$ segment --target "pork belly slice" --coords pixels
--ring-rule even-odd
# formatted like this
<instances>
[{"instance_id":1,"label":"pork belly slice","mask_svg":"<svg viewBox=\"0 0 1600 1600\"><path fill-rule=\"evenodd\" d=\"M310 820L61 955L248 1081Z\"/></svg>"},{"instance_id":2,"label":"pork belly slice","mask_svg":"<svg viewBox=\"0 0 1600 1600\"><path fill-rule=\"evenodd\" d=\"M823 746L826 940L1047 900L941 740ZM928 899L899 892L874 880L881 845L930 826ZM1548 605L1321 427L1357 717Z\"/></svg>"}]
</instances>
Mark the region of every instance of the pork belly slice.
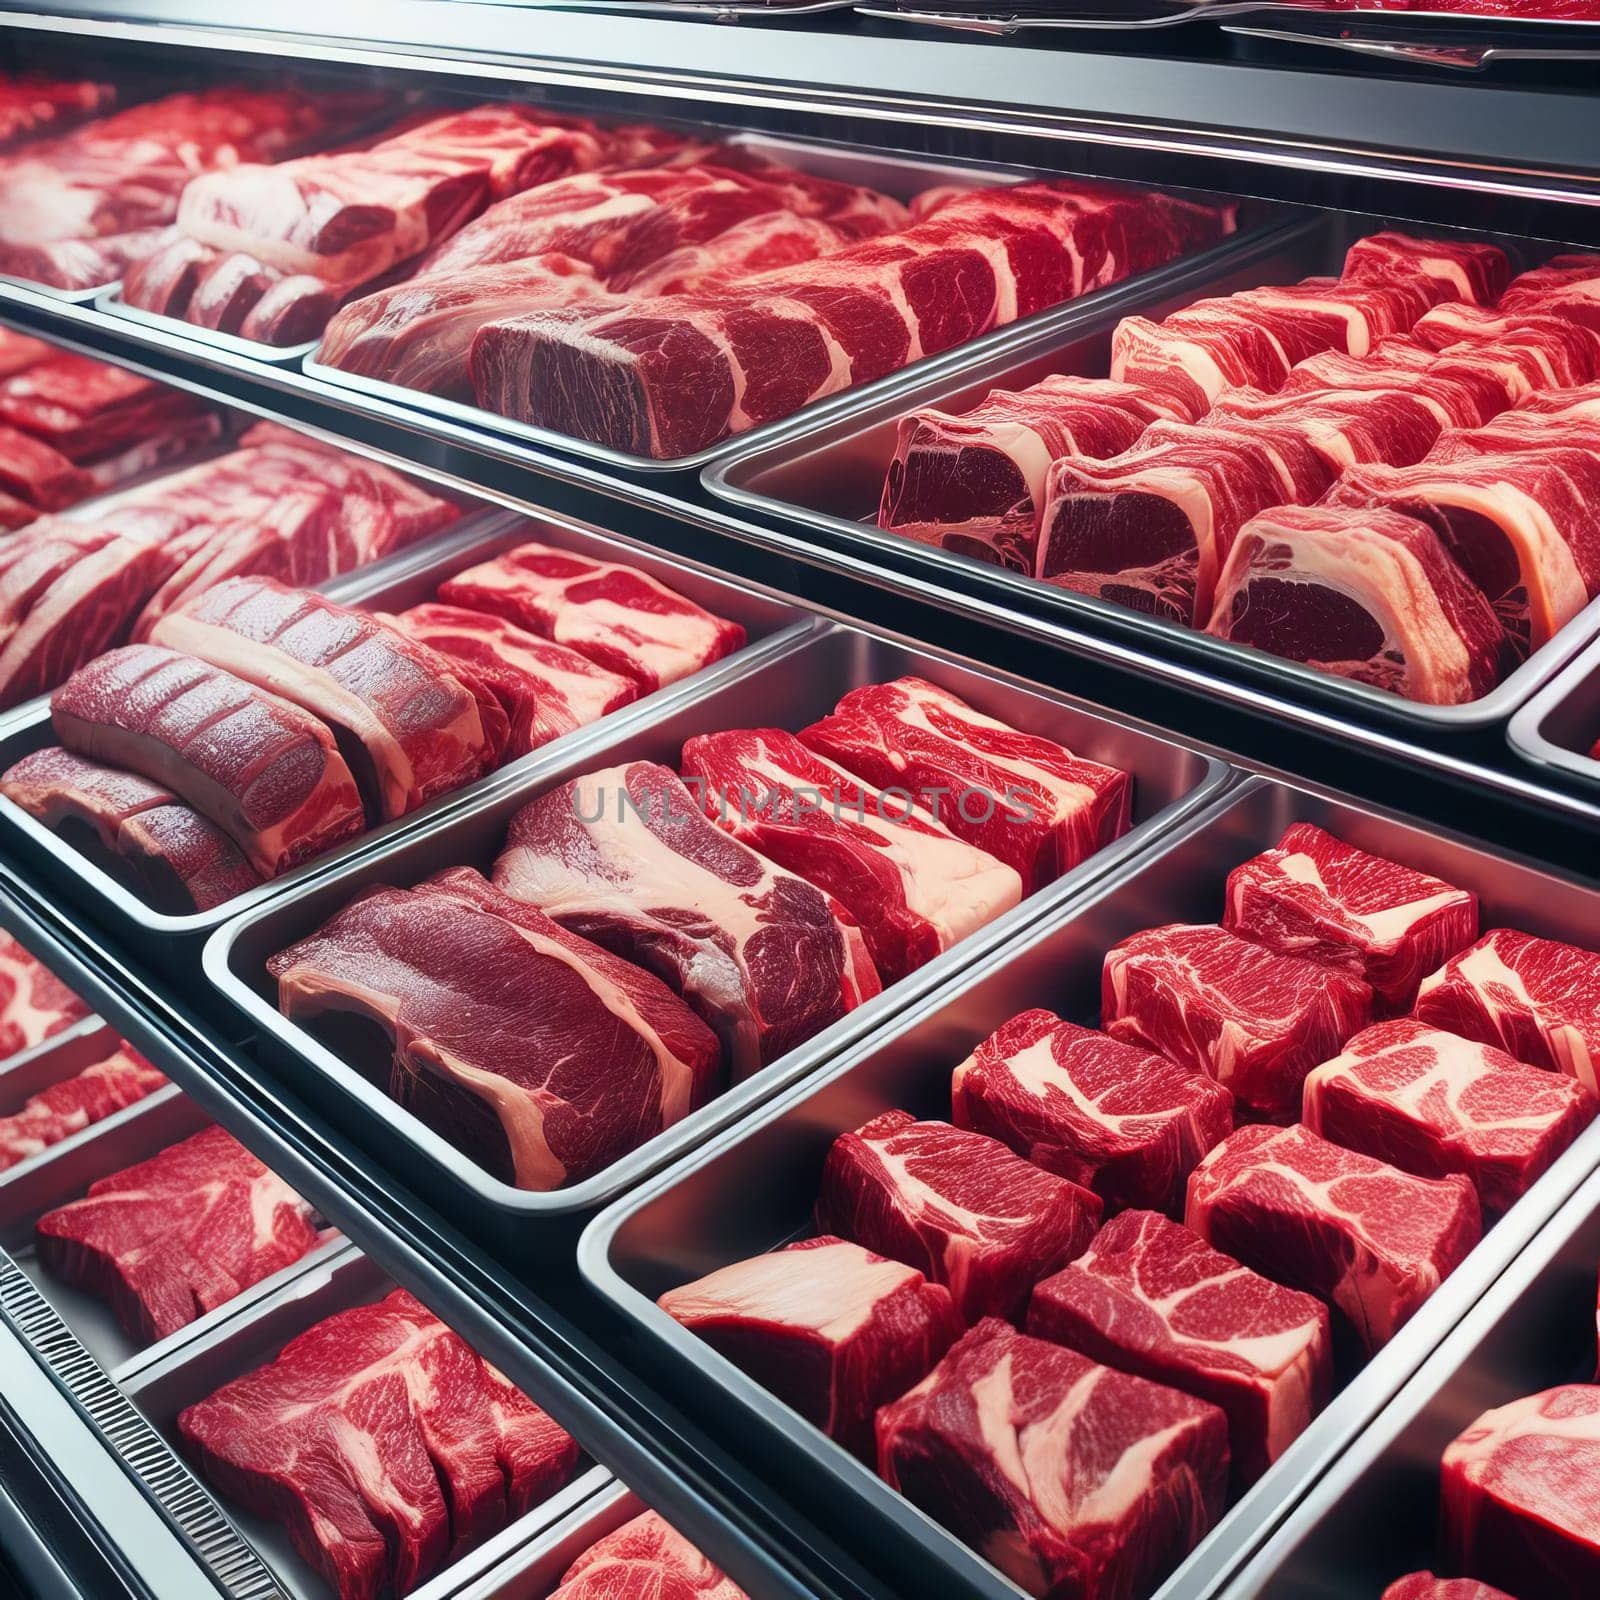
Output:
<instances>
[{"instance_id":1,"label":"pork belly slice","mask_svg":"<svg viewBox=\"0 0 1600 1600\"><path fill-rule=\"evenodd\" d=\"M1600 1386L1568 1383L1486 1411L1450 1443L1441 1461L1442 1543L1447 1564L1522 1595L1578 1596L1595 1592L1600 1582L1600 1518L1593 1489L1600 1469Z\"/></svg>"},{"instance_id":2,"label":"pork belly slice","mask_svg":"<svg viewBox=\"0 0 1600 1600\"><path fill-rule=\"evenodd\" d=\"M1083 1250L1098 1225L1103 1209L1099 1197L1073 1183L1029 1165L996 1140L940 1122L919 1121L905 1111L887 1111L834 1141L823 1170L815 1212L818 1230L853 1239L868 1249L907 1263L949 1289L959 1312L969 1324L988 1316L1020 1313L1034 1284Z\"/></svg>"},{"instance_id":3,"label":"pork belly slice","mask_svg":"<svg viewBox=\"0 0 1600 1600\"><path fill-rule=\"evenodd\" d=\"M1108 1600L1151 1592L1207 1534L1224 1509L1228 1477L1227 1422L1220 1409L1169 1387L1099 1365L1073 1350L1025 1336L998 1319L987 1319L967 1334L914 1390L878 1413L879 1473L897 1489L1029 1594L1055 1600Z\"/></svg>"},{"instance_id":4,"label":"pork belly slice","mask_svg":"<svg viewBox=\"0 0 1600 1600\"><path fill-rule=\"evenodd\" d=\"M1070 455L1102 460L1130 448L1151 422L1185 415L1176 401L1157 391L1104 379L1055 374L1020 392L995 390L971 410L958 416L930 407L901 418L877 516L881 528L1031 576L1035 564L1037 519L1050 462Z\"/></svg>"},{"instance_id":5,"label":"pork belly slice","mask_svg":"<svg viewBox=\"0 0 1600 1600\"><path fill-rule=\"evenodd\" d=\"M1477 894L1390 859L1363 851L1308 822L1290 824L1276 845L1234 868L1227 879L1225 925L1235 932L1282 953L1308 958L1350 973L1370 984L1381 1006L1395 1013L1410 1008L1421 979L1476 938L1479 924Z\"/></svg>"},{"instance_id":6,"label":"pork belly slice","mask_svg":"<svg viewBox=\"0 0 1600 1600\"><path fill-rule=\"evenodd\" d=\"M1303 1077L1371 1019L1372 991L1362 979L1310 960L1269 950L1220 926L1175 924L1135 933L1106 954L1102 980L1102 1024L1112 1036L1208 1073L1229 1090L1248 1113L1280 1122L1298 1115Z\"/></svg>"},{"instance_id":7,"label":"pork belly slice","mask_svg":"<svg viewBox=\"0 0 1600 1600\"><path fill-rule=\"evenodd\" d=\"M633 681L593 662L576 650L541 637L502 618L463 607L430 602L384 619L411 637L467 668L494 693L510 721L504 759L511 760L594 721L639 697L639 688Z\"/></svg>"},{"instance_id":8,"label":"pork belly slice","mask_svg":"<svg viewBox=\"0 0 1600 1600\"><path fill-rule=\"evenodd\" d=\"M459 867L412 890L380 888L364 893L313 934L273 956L268 963L283 1014L321 1034L370 1077L387 1074L391 1094L421 1120L499 1180L530 1190L551 1190L589 1177L704 1103L720 1083L718 1046L710 1031L658 980L497 892L477 872Z\"/></svg>"},{"instance_id":9,"label":"pork belly slice","mask_svg":"<svg viewBox=\"0 0 1600 1600\"><path fill-rule=\"evenodd\" d=\"M1471 1182L1457 1174L1436 1181L1418 1177L1330 1142L1303 1125L1279 1128L1258 1125L1239 1128L1208 1155L1190 1176L1185 1223L1209 1243L1277 1282L1319 1296L1345 1317L1369 1354L1385 1346L1475 1246L1481 1234L1480 1210Z\"/></svg>"},{"instance_id":10,"label":"pork belly slice","mask_svg":"<svg viewBox=\"0 0 1600 1600\"><path fill-rule=\"evenodd\" d=\"M256 871L268 879L364 831L366 822L358 790L328 728L308 713L217 668L154 645L132 645L113 651L75 673L52 698L52 722L68 750L132 771L170 789L231 837Z\"/></svg>"},{"instance_id":11,"label":"pork belly slice","mask_svg":"<svg viewBox=\"0 0 1600 1600\"><path fill-rule=\"evenodd\" d=\"M99 1061L29 1097L17 1111L0 1118L0 1173L167 1085L167 1077L125 1044Z\"/></svg>"},{"instance_id":12,"label":"pork belly slice","mask_svg":"<svg viewBox=\"0 0 1600 1600\"><path fill-rule=\"evenodd\" d=\"M652 762L634 762L589 773L535 798L515 815L494 868L494 881L506 894L540 908L565 927L656 973L716 1031L735 1082L745 1079L876 994L881 985L861 930L846 910L819 888L757 854L710 822L676 774Z\"/></svg>"},{"instance_id":13,"label":"pork belly slice","mask_svg":"<svg viewBox=\"0 0 1600 1600\"><path fill-rule=\"evenodd\" d=\"M34 1230L40 1260L49 1272L107 1301L127 1335L143 1344L164 1338L314 1250L322 1238L312 1207L223 1129L213 1126L168 1147L152 1158L95 1181L83 1198L43 1214Z\"/></svg>"},{"instance_id":14,"label":"pork belly slice","mask_svg":"<svg viewBox=\"0 0 1600 1600\"><path fill-rule=\"evenodd\" d=\"M1187 1176L1199 1159L1232 1129L1233 1095L1203 1072L1034 1008L1012 1018L987 1038L955 1070L952 1081L952 1119L957 1126L998 1139L1030 1163L1097 1193L1110 1213L1130 1207L1181 1213Z\"/></svg>"},{"instance_id":15,"label":"pork belly slice","mask_svg":"<svg viewBox=\"0 0 1600 1600\"><path fill-rule=\"evenodd\" d=\"M298 1552L346 1600L406 1593L464 1550L514 1521L567 1483L579 1462L578 1444L457 1335L402 1289L381 1300L334 1314L287 1342L276 1358L181 1411L176 1423L184 1451L224 1498L285 1526Z\"/></svg>"},{"instance_id":16,"label":"pork belly slice","mask_svg":"<svg viewBox=\"0 0 1600 1600\"><path fill-rule=\"evenodd\" d=\"M631 1595L640 1600L748 1600L747 1594L654 1511L647 1511L594 1543L568 1567L548 1600L623 1600Z\"/></svg>"},{"instance_id":17,"label":"pork belly slice","mask_svg":"<svg viewBox=\"0 0 1600 1600\"><path fill-rule=\"evenodd\" d=\"M1344 280L1402 281L1416 273L1444 284L1448 298L1478 305L1493 305L1505 290L1511 271L1506 253L1498 246L1482 241L1429 239L1386 230L1355 242L1346 253L1342 274Z\"/></svg>"},{"instance_id":18,"label":"pork belly slice","mask_svg":"<svg viewBox=\"0 0 1600 1600\"><path fill-rule=\"evenodd\" d=\"M89 1007L10 934L0 930L0 1060L35 1045L89 1014Z\"/></svg>"},{"instance_id":19,"label":"pork belly slice","mask_svg":"<svg viewBox=\"0 0 1600 1600\"><path fill-rule=\"evenodd\" d=\"M766 858L806 878L841 903L859 924L880 978L887 984L899 980L1019 903L1023 888L1017 871L954 835L923 808L857 782L853 776L781 729L751 729L696 736L684 745L679 766L709 819Z\"/></svg>"},{"instance_id":20,"label":"pork belly slice","mask_svg":"<svg viewBox=\"0 0 1600 1600\"><path fill-rule=\"evenodd\" d=\"M1126 832L1131 824L1132 777L1119 769L1083 758L1048 738L1016 729L970 706L957 695L919 677L905 676L884 684L865 685L844 695L832 713L800 731L800 742L884 791L905 789L954 834L1018 870L1027 894L1047 885Z\"/></svg>"},{"instance_id":21,"label":"pork belly slice","mask_svg":"<svg viewBox=\"0 0 1600 1600\"><path fill-rule=\"evenodd\" d=\"M1502 1590L1471 1578L1441 1578L1428 1571L1421 1571L1398 1578L1384 1590L1382 1600L1513 1600Z\"/></svg>"},{"instance_id":22,"label":"pork belly slice","mask_svg":"<svg viewBox=\"0 0 1600 1600\"><path fill-rule=\"evenodd\" d=\"M1594 1091L1600 1069L1600 956L1589 949L1500 927L1489 932L1422 981L1413 1015L1418 1019L1470 1039L1497 1046L1521 1062L1566 1073Z\"/></svg>"},{"instance_id":23,"label":"pork belly slice","mask_svg":"<svg viewBox=\"0 0 1600 1600\"><path fill-rule=\"evenodd\" d=\"M631 680L644 694L674 682L740 648L747 638L742 625L711 614L642 571L617 563L604 562L531 541L485 564L463 571L439 586L439 600L501 617L543 637L570 646L598 664Z\"/></svg>"},{"instance_id":24,"label":"pork belly slice","mask_svg":"<svg viewBox=\"0 0 1600 1600\"><path fill-rule=\"evenodd\" d=\"M948 1290L913 1268L835 1236L821 1236L726 1266L660 1296L659 1306L814 1425L858 1455L871 1455L875 1413L922 1378L961 1334L961 1320Z\"/></svg>"},{"instance_id":25,"label":"pork belly slice","mask_svg":"<svg viewBox=\"0 0 1600 1600\"><path fill-rule=\"evenodd\" d=\"M1177 1389L1219 1407L1227 1415L1234 1491L1243 1492L1290 1446L1331 1398L1333 1375L1329 1313L1313 1296L1280 1286L1205 1243L1192 1230L1153 1211L1128 1211L1108 1222L1081 1256L1035 1288L1028 1310L1026 1332L1069 1347L1103 1364Z\"/></svg>"},{"instance_id":26,"label":"pork belly slice","mask_svg":"<svg viewBox=\"0 0 1600 1600\"><path fill-rule=\"evenodd\" d=\"M1313 1070L1304 1086L1303 1120L1307 1126L1329 1140L1424 1177L1441 1178L1457 1172L1472 1182L1485 1216L1497 1216L1508 1209L1600 1113L1600 1100L1592 1090L1565 1075L1524 1065L1494 1046L1459 1037L1410 1018L1381 1022L1350 1039L1339 1056Z\"/></svg>"}]
</instances>

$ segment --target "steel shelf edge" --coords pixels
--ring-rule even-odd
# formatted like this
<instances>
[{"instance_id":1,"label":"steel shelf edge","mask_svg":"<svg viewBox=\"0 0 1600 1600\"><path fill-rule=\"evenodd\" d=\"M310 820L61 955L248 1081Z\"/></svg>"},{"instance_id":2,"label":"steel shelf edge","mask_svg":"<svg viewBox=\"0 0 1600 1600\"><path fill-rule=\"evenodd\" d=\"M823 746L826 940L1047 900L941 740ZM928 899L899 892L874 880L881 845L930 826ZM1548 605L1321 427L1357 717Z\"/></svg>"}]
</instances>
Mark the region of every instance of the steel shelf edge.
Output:
<instances>
[{"instance_id":1,"label":"steel shelf edge","mask_svg":"<svg viewBox=\"0 0 1600 1600\"><path fill-rule=\"evenodd\" d=\"M1589 704L1600 701L1600 638L1574 657L1513 716L1506 732L1509 745L1516 754L1538 767L1556 770L1591 788L1600 800L1600 760L1587 752L1600 738L1600 704ZM1568 708L1568 702L1586 697L1585 710L1595 713L1589 718L1588 739L1577 748L1551 737L1546 725Z\"/></svg>"}]
</instances>

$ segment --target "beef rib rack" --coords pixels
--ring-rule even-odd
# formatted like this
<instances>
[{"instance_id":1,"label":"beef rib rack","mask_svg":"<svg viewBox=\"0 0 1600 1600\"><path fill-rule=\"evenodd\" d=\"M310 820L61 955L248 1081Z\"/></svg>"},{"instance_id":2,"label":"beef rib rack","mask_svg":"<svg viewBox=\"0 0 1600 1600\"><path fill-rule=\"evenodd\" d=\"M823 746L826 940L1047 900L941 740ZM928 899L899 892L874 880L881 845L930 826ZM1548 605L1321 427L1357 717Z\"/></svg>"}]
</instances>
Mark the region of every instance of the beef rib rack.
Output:
<instances>
[{"instance_id":1,"label":"beef rib rack","mask_svg":"<svg viewBox=\"0 0 1600 1600\"><path fill-rule=\"evenodd\" d=\"M88 1006L11 935L0 930L0 1060L34 1046L90 1014Z\"/></svg>"},{"instance_id":2,"label":"beef rib rack","mask_svg":"<svg viewBox=\"0 0 1600 1600\"><path fill-rule=\"evenodd\" d=\"M657 1513L647 1511L595 1542L568 1567L548 1600L746 1600L750 1598Z\"/></svg>"},{"instance_id":3,"label":"beef rib rack","mask_svg":"<svg viewBox=\"0 0 1600 1600\"><path fill-rule=\"evenodd\" d=\"M17 1111L0 1118L0 1173L167 1085L167 1078L130 1047L122 1046L101 1060L29 1097Z\"/></svg>"}]
</instances>

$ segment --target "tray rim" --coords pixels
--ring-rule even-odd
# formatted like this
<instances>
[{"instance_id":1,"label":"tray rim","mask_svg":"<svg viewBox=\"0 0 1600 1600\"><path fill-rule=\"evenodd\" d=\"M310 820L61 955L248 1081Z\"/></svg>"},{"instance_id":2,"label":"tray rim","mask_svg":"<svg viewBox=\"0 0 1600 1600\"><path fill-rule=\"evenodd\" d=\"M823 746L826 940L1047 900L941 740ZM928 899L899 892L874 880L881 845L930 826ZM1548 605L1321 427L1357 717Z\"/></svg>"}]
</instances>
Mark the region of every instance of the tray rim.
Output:
<instances>
[{"instance_id":1,"label":"tray rim","mask_svg":"<svg viewBox=\"0 0 1600 1600\"><path fill-rule=\"evenodd\" d=\"M1595 638L1565 663L1513 716L1507 728L1507 740L1514 753L1538 767L1560 771L1593 788L1600 788L1600 761L1584 752L1554 743L1543 732L1544 723L1570 695L1600 673L1600 628Z\"/></svg>"}]
</instances>

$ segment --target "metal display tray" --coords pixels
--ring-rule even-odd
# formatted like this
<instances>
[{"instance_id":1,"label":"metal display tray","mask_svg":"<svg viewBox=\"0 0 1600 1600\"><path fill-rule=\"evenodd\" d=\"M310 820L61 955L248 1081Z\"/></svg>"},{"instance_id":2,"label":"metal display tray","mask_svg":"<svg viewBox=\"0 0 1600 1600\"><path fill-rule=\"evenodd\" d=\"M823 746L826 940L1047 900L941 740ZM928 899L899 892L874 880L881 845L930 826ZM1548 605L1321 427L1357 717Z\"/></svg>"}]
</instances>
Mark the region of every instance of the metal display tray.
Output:
<instances>
[{"instance_id":1,"label":"metal display tray","mask_svg":"<svg viewBox=\"0 0 1600 1600\"><path fill-rule=\"evenodd\" d=\"M1600 739L1600 640L1572 660L1512 718L1508 731L1508 741L1516 753L1533 764L1562 772L1588 785L1600 788L1600 760L1590 754Z\"/></svg>"},{"instance_id":2,"label":"metal display tray","mask_svg":"<svg viewBox=\"0 0 1600 1600\"><path fill-rule=\"evenodd\" d=\"M86 1037L98 1035L107 1026L98 1016L90 1015L81 1018L39 1042L0 1060L0 1117L11 1115L29 1098L77 1069L62 1070L62 1062L55 1059L62 1047Z\"/></svg>"},{"instance_id":3,"label":"metal display tray","mask_svg":"<svg viewBox=\"0 0 1600 1600\"><path fill-rule=\"evenodd\" d=\"M579 1265L587 1282L627 1317L643 1376L716 1416L763 1461L787 1457L791 1495L827 1496L839 1515L871 1519L872 1533L914 1577L907 1592L1014 1599L1017 1591L995 1570L656 1305L662 1292L806 1233L823 1161L835 1137L890 1107L948 1120L951 1070L991 1031L1025 1008L1042 1005L1083 1023L1098 1017L1103 952L1133 932L1173 921L1216 921L1222 913L1224 879L1234 866L1276 842L1290 822L1315 822L1351 843L1479 892L1484 926L1510 925L1562 939L1593 941L1600 918L1600 891L1331 792L1259 778L1228 792L1078 900L1043 919L1003 954L906 1009L896 1023L599 1216L579 1241ZM1336 1399L1230 1511L1159 1591L1160 1600L1194 1600L1211 1594L1367 1424L1600 1159L1599 1122L1575 1142L1384 1349L1346 1382Z\"/></svg>"},{"instance_id":4,"label":"metal display tray","mask_svg":"<svg viewBox=\"0 0 1600 1600\"><path fill-rule=\"evenodd\" d=\"M1563 1383L1592 1383L1595 1372L1595 1266L1600 1257L1600 1174L1595 1174L1560 1208L1426 1363L1265 1544L1224 1593L1223 1600L1374 1600L1394 1578L1419 1569L1441 1570L1438 1550L1440 1461L1446 1446L1484 1411ZM1555 1600L1554 1591L1541 1586L1521 1593ZM1567 1590L1562 1600L1578 1600L1577 1590Z\"/></svg>"},{"instance_id":5,"label":"metal display tray","mask_svg":"<svg viewBox=\"0 0 1600 1600\"><path fill-rule=\"evenodd\" d=\"M125 302L120 281L95 292L94 305L96 310L108 316L134 322L158 331L176 340L188 340L228 355L260 362L290 365L297 364L317 348L321 337L281 346L204 327L181 318L153 312Z\"/></svg>"},{"instance_id":6,"label":"metal display tray","mask_svg":"<svg viewBox=\"0 0 1600 1600\"><path fill-rule=\"evenodd\" d=\"M745 671L815 625L812 615L767 589L724 576L706 564L671 557L588 524L548 514L488 511L413 547L324 585L322 590L340 602L376 610L399 610L432 598L438 584L451 575L532 539L604 560L621 561L648 573L707 609L742 623L750 636L744 649L490 774L208 911L179 914L160 912L73 843L0 796L0 838L19 835L39 852L54 883L95 901L96 910L134 940L151 960L182 963L192 952L190 941L211 931L232 916L323 875L388 840L442 819L471 799L509 780L550 754L574 751L608 731L646 719ZM54 739L46 698L31 713L0 724L0 771Z\"/></svg>"},{"instance_id":7,"label":"metal display tray","mask_svg":"<svg viewBox=\"0 0 1600 1600\"><path fill-rule=\"evenodd\" d=\"M995 389L1021 389L1054 372L1102 376L1108 370L1111 333L1126 313L1158 319L1196 298L1337 270L1350 240L1383 224L1357 227L1357 219L1333 218L1281 228L1219 267L1214 277L1180 293L1152 284L1146 297L1106 309L1070 329L1022 333L958 374L930 375L843 418L791 423L703 472L708 492L749 512L821 532L831 543L912 566L944 589L987 591L1005 605L1059 616L1065 623L1135 632L1160 671L1181 679L1187 662L1250 684L1280 703L1292 696L1418 728L1465 731L1500 721L1600 631L1599 599L1484 696L1461 706L1429 706L1158 617L1150 616L882 530L874 521L901 418L927 406L962 414ZM1529 256L1549 254L1552 245L1530 243ZM1479 234L1515 248L1518 241Z\"/></svg>"},{"instance_id":8,"label":"metal display tray","mask_svg":"<svg viewBox=\"0 0 1600 1600\"><path fill-rule=\"evenodd\" d=\"M1239 250L1249 248L1257 232L1245 231L1212 248L1065 303L874 380L811 403L790 416L669 460L638 456L574 436L514 420L476 406L345 372L308 356L302 367L307 375L347 391L354 409L365 396L425 412L458 424L544 448L554 448L613 468L651 474L692 470L785 434L801 419L822 421L850 415L920 379L961 372L1013 337L1017 330L1050 330L1058 339L1109 305L1125 311L1134 297L1171 291L1187 300L1201 291L1187 286L1206 283ZM1060 174L1040 168L990 165L956 160L933 161L837 143L783 139L745 133L727 141L743 149L810 173L874 188L903 200L927 188L949 183L992 185Z\"/></svg>"},{"instance_id":9,"label":"metal display tray","mask_svg":"<svg viewBox=\"0 0 1600 1600\"><path fill-rule=\"evenodd\" d=\"M1081 897L1092 884L1153 842L1218 791L1231 775L1224 765L1164 735L1071 698L887 636L837 626L793 645L785 652L702 695L568 754L541 758L433 826L395 840L336 875L324 875L227 924L205 947L207 978L255 1025L264 1058L284 1071L386 1169L407 1171L428 1199L475 1236L511 1255L529 1255L569 1237L572 1225L657 1167L677 1157L830 1058L964 967L992 960L1033 920ZM801 727L830 711L849 689L911 672L924 676L1013 725L1055 738L1082 755L1134 774L1134 827L1121 839L784 1056L589 1179L549 1193L517 1189L491 1177L395 1102L323 1041L280 1015L266 962L271 955L314 931L359 890L378 884L410 885L447 866L466 864L489 870L514 813L535 796L581 773L628 760L657 760L676 768L684 740L703 732L763 726Z\"/></svg>"}]
</instances>

